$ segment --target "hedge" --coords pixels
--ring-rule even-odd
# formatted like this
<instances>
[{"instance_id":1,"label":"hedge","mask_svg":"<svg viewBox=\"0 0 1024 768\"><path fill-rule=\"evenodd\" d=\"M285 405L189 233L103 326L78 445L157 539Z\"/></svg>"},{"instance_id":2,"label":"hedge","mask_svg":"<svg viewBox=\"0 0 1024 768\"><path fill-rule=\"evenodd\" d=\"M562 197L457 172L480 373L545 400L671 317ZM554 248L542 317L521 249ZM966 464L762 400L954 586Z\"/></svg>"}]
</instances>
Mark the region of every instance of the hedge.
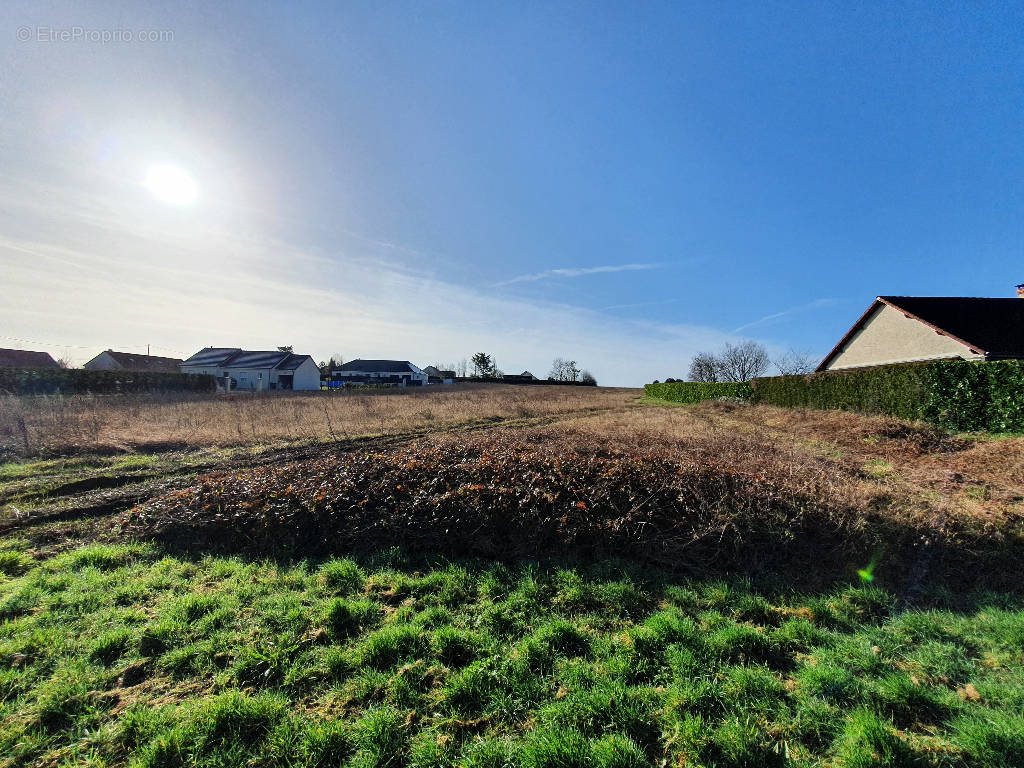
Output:
<instances>
[{"instance_id":1,"label":"hedge","mask_svg":"<svg viewBox=\"0 0 1024 768\"><path fill-rule=\"evenodd\" d=\"M744 383L671 382L647 384L644 388L646 396L679 403L694 403L726 397L745 399L750 399L750 384Z\"/></svg>"},{"instance_id":2,"label":"hedge","mask_svg":"<svg viewBox=\"0 0 1024 768\"><path fill-rule=\"evenodd\" d=\"M161 392L214 392L216 387L214 377L206 374L191 374L145 371L100 371L80 369L40 368L0 368L0 392L19 395L54 394L115 394Z\"/></svg>"},{"instance_id":3,"label":"hedge","mask_svg":"<svg viewBox=\"0 0 1024 768\"><path fill-rule=\"evenodd\" d=\"M743 398L752 402L787 407L806 407L886 414L910 420L921 419L953 431L1024 432L1024 360L981 362L950 360L927 363L906 364L812 374L759 378L749 384L710 384L691 382L645 385L646 396L682 403L694 403L726 396Z\"/></svg>"},{"instance_id":4,"label":"hedge","mask_svg":"<svg viewBox=\"0 0 1024 768\"><path fill-rule=\"evenodd\" d=\"M791 375L757 379L752 384L752 402L788 407L803 407L857 411L867 413L883 413L911 420L923 418L928 400L928 365L896 365L807 375Z\"/></svg>"}]
</instances>

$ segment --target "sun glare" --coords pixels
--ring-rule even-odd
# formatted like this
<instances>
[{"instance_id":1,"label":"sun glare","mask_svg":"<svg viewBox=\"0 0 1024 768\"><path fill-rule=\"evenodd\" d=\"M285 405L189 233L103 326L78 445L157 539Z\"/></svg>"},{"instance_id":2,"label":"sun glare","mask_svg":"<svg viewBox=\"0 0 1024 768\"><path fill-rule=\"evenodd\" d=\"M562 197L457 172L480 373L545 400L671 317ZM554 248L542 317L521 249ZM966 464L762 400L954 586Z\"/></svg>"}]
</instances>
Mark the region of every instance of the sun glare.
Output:
<instances>
[{"instance_id":1,"label":"sun glare","mask_svg":"<svg viewBox=\"0 0 1024 768\"><path fill-rule=\"evenodd\" d=\"M185 171L175 166L167 164L151 166L147 172L145 185L158 200L175 205L187 205L194 202L198 194L198 188L192 177Z\"/></svg>"}]
</instances>

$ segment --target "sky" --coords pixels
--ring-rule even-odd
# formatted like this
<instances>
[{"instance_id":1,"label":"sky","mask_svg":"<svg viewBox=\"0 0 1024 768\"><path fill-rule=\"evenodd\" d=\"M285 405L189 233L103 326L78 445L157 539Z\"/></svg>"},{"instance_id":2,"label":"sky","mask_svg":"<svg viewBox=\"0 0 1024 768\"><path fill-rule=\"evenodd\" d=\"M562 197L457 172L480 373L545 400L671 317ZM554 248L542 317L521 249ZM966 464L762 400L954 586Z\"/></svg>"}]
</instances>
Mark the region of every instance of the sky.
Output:
<instances>
[{"instance_id":1,"label":"sky","mask_svg":"<svg viewBox=\"0 0 1024 768\"><path fill-rule=\"evenodd\" d=\"M654 379L685 376L690 356L751 338L777 356L790 348L821 359L878 294L1013 296L1024 265L1024 3L574 2L87 3L6 0L0 26L0 346L47 351L80 364L105 348L184 357L207 345L265 349L287 344L316 357L408 359L422 366L489 352L504 371L546 375L555 356L574 359L603 385L637 386ZM154 167L185 176L184 190L152 184Z\"/></svg>"}]
</instances>

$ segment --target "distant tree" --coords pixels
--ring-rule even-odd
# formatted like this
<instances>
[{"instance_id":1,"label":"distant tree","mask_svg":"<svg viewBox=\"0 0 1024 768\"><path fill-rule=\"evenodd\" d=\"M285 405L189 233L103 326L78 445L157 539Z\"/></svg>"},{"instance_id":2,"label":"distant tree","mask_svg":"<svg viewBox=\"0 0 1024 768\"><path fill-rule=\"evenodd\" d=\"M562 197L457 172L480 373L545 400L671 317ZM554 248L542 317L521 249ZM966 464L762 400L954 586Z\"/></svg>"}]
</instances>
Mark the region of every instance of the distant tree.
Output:
<instances>
[{"instance_id":1,"label":"distant tree","mask_svg":"<svg viewBox=\"0 0 1024 768\"><path fill-rule=\"evenodd\" d=\"M551 370L549 374L549 379L560 381L577 381L581 372L574 360L567 360L557 356L553 361Z\"/></svg>"},{"instance_id":2,"label":"distant tree","mask_svg":"<svg viewBox=\"0 0 1024 768\"><path fill-rule=\"evenodd\" d=\"M775 366L781 375L787 375L806 374L813 373L817 366L817 359L805 352L797 351L791 347L787 352L772 361Z\"/></svg>"},{"instance_id":3,"label":"distant tree","mask_svg":"<svg viewBox=\"0 0 1024 768\"><path fill-rule=\"evenodd\" d=\"M468 373L468 361L463 357L454 368L457 376L463 378L467 377Z\"/></svg>"},{"instance_id":4,"label":"distant tree","mask_svg":"<svg viewBox=\"0 0 1024 768\"><path fill-rule=\"evenodd\" d=\"M495 367L492 357L486 353L481 352L473 355L471 359L475 376L485 378L492 378L495 374Z\"/></svg>"},{"instance_id":5,"label":"distant tree","mask_svg":"<svg viewBox=\"0 0 1024 768\"><path fill-rule=\"evenodd\" d=\"M596 378L587 370L582 370L580 376L580 381L585 384L592 385L596 386L597 382Z\"/></svg>"},{"instance_id":6,"label":"distant tree","mask_svg":"<svg viewBox=\"0 0 1024 768\"><path fill-rule=\"evenodd\" d=\"M73 364L68 356L62 356L56 360L57 365L61 368L66 369L74 368Z\"/></svg>"},{"instance_id":7,"label":"distant tree","mask_svg":"<svg viewBox=\"0 0 1024 768\"><path fill-rule=\"evenodd\" d=\"M328 361L319 363L322 376L329 376L331 372L343 364L340 354L335 354L330 357Z\"/></svg>"},{"instance_id":8,"label":"distant tree","mask_svg":"<svg viewBox=\"0 0 1024 768\"><path fill-rule=\"evenodd\" d=\"M745 382L762 375L768 368L770 364L768 353L763 346L753 341L747 341L737 345L727 343L725 349L718 358L721 380L735 382Z\"/></svg>"},{"instance_id":9,"label":"distant tree","mask_svg":"<svg viewBox=\"0 0 1024 768\"><path fill-rule=\"evenodd\" d=\"M695 382L715 382L719 380L720 368L720 361L715 355L711 353L702 352L695 355L691 361L688 373L689 380Z\"/></svg>"},{"instance_id":10,"label":"distant tree","mask_svg":"<svg viewBox=\"0 0 1024 768\"><path fill-rule=\"evenodd\" d=\"M282 352L293 353L294 349L292 345L288 345L286 346L278 346L277 349Z\"/></svg>"},{"instance_id":11,"label":"distant tree","mask_svg":"<svg viewBox=\"0 0 1024 768\"><path fill-rule=\"evenodd\" d=\"M704 352L696 354L691 362L688 376L691 381L702 382L743 382L762 375L768 368L771 362L764 346L752 341L747 341L737 345L726 344L724 350L718 355Z\"/></svg>"}]
</instances>

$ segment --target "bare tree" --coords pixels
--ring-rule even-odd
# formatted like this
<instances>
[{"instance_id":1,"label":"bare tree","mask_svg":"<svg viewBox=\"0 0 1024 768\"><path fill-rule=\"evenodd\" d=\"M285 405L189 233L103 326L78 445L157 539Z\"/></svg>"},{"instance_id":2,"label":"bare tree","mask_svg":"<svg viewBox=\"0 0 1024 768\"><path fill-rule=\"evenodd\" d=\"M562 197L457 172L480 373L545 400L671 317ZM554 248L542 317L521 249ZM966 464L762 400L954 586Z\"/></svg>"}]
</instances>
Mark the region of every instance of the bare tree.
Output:
<instances>
[{"instance_id":1,"label":"bare tree","mask_svg":"<svg viewBox=\"0 0 1024 768\"><path fill-rule=\"evenodd\" d=\"M775 366L781 375L796 375L813 373L817 366L817 359L803 351L798 351L790 348L787 352L772 361Z\"/></svg>"},{"instance_id":2,"label":"bare tree","mask_svg":"<svg viewBox=\"0 0 1024 768\"><path fill-rule=\"evenodd\" d=\"M688 379L694 382L715 382L719 380L720 365L720 361L713 353L702 352L695 355L692 360L689 368Z\"/></svg>"},{"instance_id":3,"label":"bare tree","mask_svg":"<svg viewBox=\"0 0 1024 768\"><path fill-rule=\"evenodd\" d=\"M580 376L580 380L582 383L596 386L597 384L596 378L587 370L582 370Z\"/></svg>"},{"instance_id":4,"label":"bare tree","mask_svg":"<svg viewBox=\"0 0 1024 768\"><path fill-rule=\"evenodd\" d=\"M467 359L463 358L456 365L454 369L458 377L462 378L466 378L468 373L468 363Z\"/></svg>"},{"instance_id":5,"label":"bare tree","mask_svg":"<svg viewBox=\"0 0 1024 768\"><path fill-rule=\"evenodd\" d=\"M65 369L69 369L74 367L68 355L64 355L57 359L57 365L61 368Z\"/></svg>"},{"instance_id":6,"label":"bare tree","mask_svg":"<svg viewBox=\"0 0 1024 768\"><path fill-rule=\"evenodd\" d=\"M551 370L549 374L549 379L560 381L577 381L581 372L574 360L566 360L560 357L556 357L553 361Z\"/></svg>"},{"instance_id":7,"label":"bare tree","mask_svg":"<svg viewBox=\"0 0 1024 768\"><path fill-rule=\"evenodd\" d=\"M761 345L753 341L747 341L737 345L727 343L725 349L718 358L721 380L736 382L748 381L761 375L768 369L770 362L766 349Z\"/></svg>"}]
</instances>

